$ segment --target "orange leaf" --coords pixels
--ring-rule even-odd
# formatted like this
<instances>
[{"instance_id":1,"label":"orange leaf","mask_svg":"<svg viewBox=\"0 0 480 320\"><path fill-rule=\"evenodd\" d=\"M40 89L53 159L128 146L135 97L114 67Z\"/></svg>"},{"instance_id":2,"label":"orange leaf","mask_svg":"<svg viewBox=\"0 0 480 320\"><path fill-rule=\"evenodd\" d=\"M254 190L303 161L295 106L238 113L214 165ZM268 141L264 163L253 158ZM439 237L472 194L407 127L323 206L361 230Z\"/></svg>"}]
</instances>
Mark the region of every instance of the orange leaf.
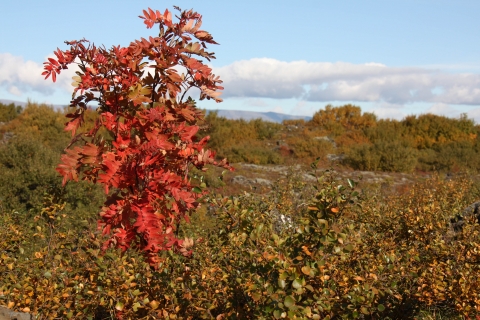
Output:
<instances>
[{"instance_id":1,"label":"orange leaf","mask_svg":"<svg viewBox=\"0 0 480 320\"><path fill-rule=\"evenodd\" d=\"M82 115L77 115L76 118L73 119L67 123L64 129L66 131L72 131L72 137L74 136L77 130L81 125L83 122Z\"/></svg>"}]
</instances>

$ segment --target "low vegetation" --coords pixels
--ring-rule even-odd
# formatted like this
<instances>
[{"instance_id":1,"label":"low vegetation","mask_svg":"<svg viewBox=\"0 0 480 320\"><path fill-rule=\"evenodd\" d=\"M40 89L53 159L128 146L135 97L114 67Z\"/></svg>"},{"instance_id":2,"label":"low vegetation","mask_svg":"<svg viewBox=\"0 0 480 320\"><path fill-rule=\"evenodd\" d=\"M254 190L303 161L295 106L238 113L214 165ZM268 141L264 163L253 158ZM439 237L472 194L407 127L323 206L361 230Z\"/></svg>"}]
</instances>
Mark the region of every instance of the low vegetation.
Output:
<instances>
[{"instance_id":1,"label":"low vegetation","mask_svg":"<svg viewBox=\"0 0 480 320\"><path fill-rule=\"evenodd\" d=\"M134 249L123 253L112 248L103 254L101 250L102 236L96 229L96 212L84 215L68 207L62 197L46 195L41 210L30 210L31 218L26 220L24 212L3 210L1 217L0 301L8 307L37 314L40 318L101 319L113 318L226 319L296 318L300 319L357 318L395 319L402 318L433 318L434 313L453 319L478 314L480 282L478 272L480 226L473 221L468 221L461 232L451 230L450 220L476 198L479 185L462 174L448 181L436 175L414 185L406 194L385 196L380 189L362 187L351 180L339 181L331 171L319 171L317 183L308 184L292 174L276 183L269 195L246 194L228 197L214 194L207 198L199 211L192 216L192 222L179 227L182 236L189 239L193 255L187 258L168 251L161 254L161 266L155 271Z\"/></svg>"}]
</instances>

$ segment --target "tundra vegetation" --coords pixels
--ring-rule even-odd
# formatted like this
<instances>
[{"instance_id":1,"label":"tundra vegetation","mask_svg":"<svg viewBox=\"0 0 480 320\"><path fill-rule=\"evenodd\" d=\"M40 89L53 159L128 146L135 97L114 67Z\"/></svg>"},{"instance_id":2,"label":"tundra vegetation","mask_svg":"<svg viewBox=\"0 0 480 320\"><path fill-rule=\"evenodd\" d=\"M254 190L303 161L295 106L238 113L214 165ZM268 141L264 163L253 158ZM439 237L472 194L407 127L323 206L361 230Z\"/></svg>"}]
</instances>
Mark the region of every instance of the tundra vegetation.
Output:
<instances>
[{"instance_id":1,"label":"tundra vegetation","mask_svg":"<svg viewBox=\"0 0 480 320\"><path fill-rule=\"evenodd\" d=\"M53 78L71 63L80 63L70 108L60 110L30 102L25 108L0 104L0 304L17 311L33 313L40 319L392 319L469 319L480 313L480 226L472 215L462 220L462 228L454 230L451 225L468 205L478 200L478 126L465 116L455 119L432 115L411 116L401 120L380 120L356 106L327 107L317 112L310 121L289 121L279 124L261 121L228 120L210 112L206 117L184 93L190 88L198 88L201 98L219 100L220 81L200 59L215 58L205 47L215 42L210 34L200 29L201 16L193 11L178 10L177 23L170 12L146 10L141 17L149 28L158 24L159 36L133 41L129 47L97 47L84 40L69 42L69 50L58 50L46 64L46 75ZM303 170L316 177L308 181L294 169L273 184L268 193L242 192L228 187L228 171L221 181L215 177L221 168L232 169L224 157L235 163L303 165ZM419 173L417 181L400 192L385 192L383 187L339 178L335 172L350 169ZM337 155L336 171L329 170L331 155ZM87 106L92 100L99 105L95 110Z\"/></svg>"}]
</instances>

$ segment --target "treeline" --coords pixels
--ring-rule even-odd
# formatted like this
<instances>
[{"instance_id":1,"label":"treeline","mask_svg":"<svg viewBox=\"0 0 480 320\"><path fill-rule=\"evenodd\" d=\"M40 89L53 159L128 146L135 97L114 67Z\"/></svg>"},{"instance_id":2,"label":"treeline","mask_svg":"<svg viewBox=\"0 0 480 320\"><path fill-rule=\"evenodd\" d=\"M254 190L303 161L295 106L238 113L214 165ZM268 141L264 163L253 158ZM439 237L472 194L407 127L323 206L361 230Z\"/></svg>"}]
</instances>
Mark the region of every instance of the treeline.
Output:
<instances>
[{"instance_id":1,"label":"treeline","mask_svg":"<svg viewBox=\"0 0 480 320\"><path fill-rule=\"evenodd\" d=\"M238 120L229 120L211 113L205 118L208 125L205 134L211 135L211 147L218 151L219 156L228 158L235 162L251 162L259 164L300 163L308 164L317 158L326 161L333 158L340 159L342 164L356 170L410 172L415 170L448 172L466 169L477 171L480 167L480 147L478 135L480 127L465 115L455 118L451 118L430 114L408 116L402 120L379 119L372 113L362 112L360 107L352 105L336 107L329 105L325 108L316 112L311 121L297 120L284 121L282 125L266 122L259 119L250 121Z\"/></svg>"}]
</instances>

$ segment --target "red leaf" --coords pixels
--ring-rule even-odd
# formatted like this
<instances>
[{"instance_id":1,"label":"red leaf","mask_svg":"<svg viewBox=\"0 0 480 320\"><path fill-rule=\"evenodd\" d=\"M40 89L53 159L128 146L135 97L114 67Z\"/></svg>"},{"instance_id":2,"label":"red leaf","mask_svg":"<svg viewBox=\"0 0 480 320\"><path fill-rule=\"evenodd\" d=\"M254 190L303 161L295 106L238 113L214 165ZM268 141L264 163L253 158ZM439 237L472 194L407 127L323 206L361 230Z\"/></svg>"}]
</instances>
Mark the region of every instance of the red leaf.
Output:
<instances>
[{"instance_id":1,"label":"red leaf","mask_svg":"<svg viewBox=\"0 0 480 320\"><path fill-rule=\"evenodd\" d=\"M116 174L121 165L121 162L116 160L116 156L113 152L109 152L103 155L103 169L105 173L99 175L98 181L104 185L106 195L109 193L109 187L111 186L118 187L120 182L120 177Z\"/></svg>"},{"instance_id":2,"label":"red leaf","mask_svg":"<svg viewBox=\"0 0 480 320\"><path fill-rule=\"evenodd\" d=\"M200 61L194 58L190 58L185 60L187 67L193 70L196 70L204 66Z\"/></svg>"},{"instance_id":3,"label":"red leaf","mask_svg":"<svg viewBox=\"0 0 480 320\"><path fill-rule=\"evenodd\" d=\"M72 131L72 137L74 136L78 128L82 125L83 121L83 115L81 114L77 114L75 118L66 123L66 125L64 129L66 131Z\"/></svg>"},{"instance_id":4,"label":"red leaf","mask_svg":"<svg viewBox=\"0 0 480 320\"><path fill-rule=\"evenodd\" d=\"M214 44L218 44L218 43L214 41L212 36L207 32L202 30L198 30L200 31L196 31L194 34L196 38L202 41L204 41L208 43Z\"/></svg>"},{"instance_id":5,"label":"red leaf","mask_svg":"<svg viewBox=\"0 0 480 320\"><path fill-rule=\"evenodd\" d=\"M198 132L199 128L198 126L186 126L180 136L182 141L188 141L188 142L192 141L192 137ZM181 109L184 110L189 110L187 109Z\"/></svg>"},{"instance_id":6,"label":"red leaf","mask_svg":"<svg viewBox=\"0 0 480 320\"><path fill-rule=\"evenodd\" d=\"M65 154L61 155L61 163L57 166L56 171L60 173L63 177L62 185L64 186L69 180L73 180L78 181L78 174L77 170L78 166L78 160L80 157L79 152L81 149L77 147L74 149L67 149Z\"/></svg>"},{"instance_id":7,"label":"red leaf","mask_svg":"<svg viewBox=\"0 0 480 320\"><path fill-rule=\"evenodd\" d=\"M156 18L155 12L150 8L148 8L150 19L152 19L152 20Z\"/></svg>"},{"instance_id":8,"label":"red leaf","mask_svg":"<svg viewBox=\"0 0 480 320\"><path fill-rule=\"evenodd\" d=\"M179 73L174 72L168 75L168 77L169 77L171 81L176 82L181 82L183 81L181 77L177 74Z\"/></svg>"},{"instance_id":9,"label":"red leaf","mask_svg":"<svg viewBox=\"0 0 480 320\"><path fill-rule=\"evenodd\" d=\"M81 155L81 162L84 164L90 164L95 165L99 163L99 154L101 149L99 149L96 145L89 143L87 143L82 149L80 153Z\"/></svg>"},{"instance_id":10,"label":"red leaf","mask_svg":"<svg viewBox=\"0 0 480 320\"><path fill-rule=\"evenodd\" d=\"M59 64L56 60L52 58L48 58L48 59L53 65L58 66L59 66Z\"/></svg>"},{"instance_id":11,"label":"red leaf","mask_svg":"<svg viewBox=\"0 0 480 320\"><path fill-rule=\"evenodd\" d=\"M172 23L172 17L171 12L168 11L168 9L166 9L163 15L165 25L168 25L166 26L171 27Z\"/></svg>"}]
</instances>

